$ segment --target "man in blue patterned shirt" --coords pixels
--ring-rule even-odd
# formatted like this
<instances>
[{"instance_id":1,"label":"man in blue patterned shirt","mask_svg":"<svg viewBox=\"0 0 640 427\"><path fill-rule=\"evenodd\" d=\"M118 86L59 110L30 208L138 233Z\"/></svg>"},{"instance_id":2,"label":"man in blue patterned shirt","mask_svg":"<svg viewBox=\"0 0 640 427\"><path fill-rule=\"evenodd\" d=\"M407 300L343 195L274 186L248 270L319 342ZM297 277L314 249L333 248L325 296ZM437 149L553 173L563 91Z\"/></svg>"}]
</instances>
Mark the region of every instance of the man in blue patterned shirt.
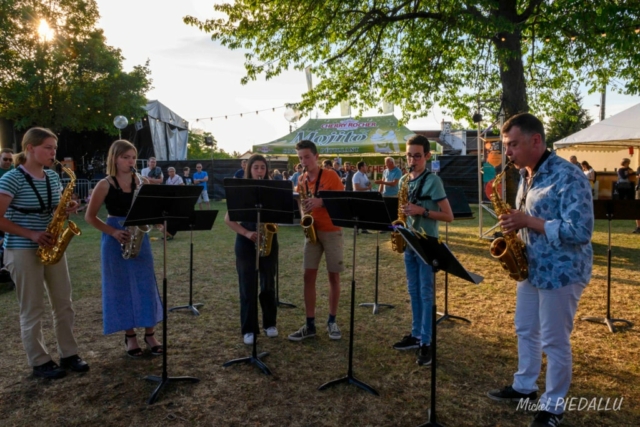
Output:
<instances>
[{"instance_id":1,"label":"man in blue patterned shirt","mask_svg":"<svg viewBox=\"0 0 640 427\"><path fill-rule=\"evenodd\" d=\"M490 398L501 401L517 401L536 398L538 389L536 382L541 370L542 351L547 355L546 389L539 401L539 410L530 426L557 426L563 420L564 400L570 386L572 373L572 359L570 336L579 299L591 276L593 257L591 243L594 221L591 188L584 174L570 163L547 150L543 124L531 114L519 114L509 119L502 128L504 146L508 157L522 172L516 199L516 209L498 218L504 233L518 231L525 244L529 267L529 279L517 283L517 297L515 317L515 326L518 339L518 370L514 375L513 384L487 393Z\"/></svg>"}]
</instances>

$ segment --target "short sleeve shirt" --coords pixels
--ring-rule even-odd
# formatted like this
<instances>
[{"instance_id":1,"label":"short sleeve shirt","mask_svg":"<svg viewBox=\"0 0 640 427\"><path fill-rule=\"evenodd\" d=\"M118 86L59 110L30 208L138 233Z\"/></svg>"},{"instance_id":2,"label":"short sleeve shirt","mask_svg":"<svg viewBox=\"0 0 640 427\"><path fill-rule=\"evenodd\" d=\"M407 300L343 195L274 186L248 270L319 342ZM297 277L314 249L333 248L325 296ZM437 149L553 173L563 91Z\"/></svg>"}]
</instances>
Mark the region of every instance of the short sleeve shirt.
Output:
<instances>
[{"instance_id":1,"label":"short sleeve shirt","mask_svg":"<svg viewBox=\"0 0 640 427\"><path fill-rule=\"evenodd\" d=\"M356 184L360 185L362 187L368 187L369 183L369 180L367 176L363 173L359 171L354 174L352 179L353 187L353 191L364 191L362 190L358 190L356 186Z\"/></svg>"},{"instance_id":2,"label":"short sleeve shirt","mask_svg":"<svg viewBox=\"0 0 640 427\"><path fill-rule=\"evenodd\" d=\"M15 169L0 177L0 193L10 196L12 200L4 216L5 218L22 227L37 231L45 231L52 217L51 212L37 213L23 213L13 208L27 209L32 210L41 208L38 198L22 173ZM21 236L6 233L3 247L7 249L37 249L39 244ZM54 170L44 170L49 179L52 198L51 203L52 209L56 208L60 200L60 194L59 189L61 185L59 177ZM47 208L49 206L46 179L32 177L34 185ZM20 166L23 171L29 173Z\"/></svg>"},{"instance_id":3,"label":"short sleeve shirt","mask_svg":"<svg viewBox=\"0 0 640 427\"><path fill-rule=\"evenodd\" d=\"M409 199L413 195L417 199L413 201L418 205L431 211L440 211L438 202L447 198L441 178L431 172L423 179L423 174L428 172L426 171L415 179L409 181ZM434 237L439 237L438 226L438 221L429 218L425 218L420 215L416 215L407 217L407 224L408 228L412 228L419 232L425 231L427 235ZM407 175L400 180L399 184L399 188L409 176Z\"/></svg>"},{"instance_id":4,"label":"short sleeve shirt","mask_svg":"<svg viewBox=\"0 0 640 427\"><path fill-rule=\"evenodd\" d=\"M202 179L208 176L207 172L203 171L201 172L195 172L193 176L194 180L201 179ZM207 191L207 182L200 182L196 185L202 186L204 191Z\"/></svg>"},{"instance_id":5,"label":"short sleeve shirt","mask_svg":"<svg viewBox=\"0 0 640 427\"><path fill-rule=\"evenodd\" d=\"M383 173L383 181L389 182L393 181L398 180L402 177L402 171L398 167L394 167L394 168L390 170L386 168ZM383 197L394 197L398 195L399 185L393 186L389 186L385 185L383 191Z\"/></svg>"},{"instance_id":6,"label":"short sleeve shirt","mask_svg":"<svg viewBox=\"0 0 640 427\"><path fill-rule=\"evenodd\" d=\"M312 215L314 219L314 228L319 231L338 231L342 228L334 226L325 207L312 209ZM330 171L323 171L320 180L318 191L344 191L344 187L340 179L337 174ZM301 174L299 180L296 190L298 192L306 192L308 183L308 191L312 194L316 194L316 189L317 179L313 182L307 182L307 174Z\"/></svg>"}]
</instances>

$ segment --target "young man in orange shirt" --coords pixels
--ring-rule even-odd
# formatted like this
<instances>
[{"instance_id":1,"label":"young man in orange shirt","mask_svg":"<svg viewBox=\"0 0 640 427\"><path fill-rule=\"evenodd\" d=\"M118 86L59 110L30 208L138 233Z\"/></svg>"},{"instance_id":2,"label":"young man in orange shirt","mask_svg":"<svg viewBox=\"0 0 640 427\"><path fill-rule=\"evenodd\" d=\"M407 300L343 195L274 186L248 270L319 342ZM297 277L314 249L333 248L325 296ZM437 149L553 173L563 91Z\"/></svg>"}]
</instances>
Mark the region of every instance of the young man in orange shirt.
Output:
<instances>
[{"instance_id":1,"label":"young man in orange shirt","mask_svg":"<svg viewBox=\"0 0 640 427\"><path fill-rule=\"evenodd\" d=\"M339 176L331 171L323 171L318 164L318 152L314 142L305 139L295 145L301 165L307 170L299 178L296 192L307 195L302 207L305 213L311 213L314 219L314 226L317 237L317 243L312 243L306 238L303 258L304 270L304 295L306 315L306 324L288 337L293 342L316 336L315 316L316 296L316 282L319 264L323 253L325 253L329 282L329 315L327 326L330 339L337 340L341 339L341 333L336 323L336 317L340 293L340 272L344 271L343 256L343 240L342 229L333 225L322 199L318 197L318 192L328 190L343 191L344 187Z\"/></svg>"}]
</instances>

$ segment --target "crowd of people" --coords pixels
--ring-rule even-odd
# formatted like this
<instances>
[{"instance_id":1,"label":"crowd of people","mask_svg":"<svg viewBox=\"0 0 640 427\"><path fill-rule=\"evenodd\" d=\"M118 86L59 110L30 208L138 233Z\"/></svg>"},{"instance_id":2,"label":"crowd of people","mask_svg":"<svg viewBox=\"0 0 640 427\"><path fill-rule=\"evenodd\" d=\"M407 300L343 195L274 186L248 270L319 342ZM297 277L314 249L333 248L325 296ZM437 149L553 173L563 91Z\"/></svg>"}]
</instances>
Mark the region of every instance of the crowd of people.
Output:
<instances>
[{"instance_id":1,"label":"crowd of people","mask_svg":"<svg viewBox=\"0 0 640 427\"><path fill-rule=\"evenodd\" d=\"M512 116L501 128L507 157L521 172L515 208L498 216L503 233L516 233L525 244L529 276L516 285L515 329L518 346L518 365L511 384L487 392L489 398L499 401L536 400L543 353L547 356L545 391L540 398L532 426L557 426L564 418L562 402L568 392L572 377L571 334L578 303L591 277L593 257L591 242L593 230L592 185L596 178L591 166L574 158L568 162L546 148L544 128L539 119L529 113ZM61 197L60 176L51 169L57 150L57 135L46 128L33 128L25 133L20 154L2 151L0 187L0 231L4 232L4 261L17 290L23 346L35 376L52 379L64 377L68 371L87 372L90 366L81 358L73 331L74 315L71 299L71 284L65 256L51 266L41 263L37 250L54 246L56 237L46 230ZM407 227L437 238L439 222L453 222L453 215L441 178L429 171L430 143L426 137L417 134L407 140L405 157L410 171L404 175L391 157L385 159L386 169L381 179L370 182L365 161L358 162L353 170L349 161L341 168L338 162L320 162L316 145L306 139L295 144L299 163L289 177L293 191L299 194L300 213L313 215L316 239L305 236L302 259L305 324L287 336L290 341L296 342L317 337L316 310L318 272L323 256L328 274L328 310L325 330L330 341L343 338L338 323L341 275L345 268L343 229L333 224L319 191L371 191L375 182L385 197L397 197L400 188L407 189L407 203L400 206L407 218ZM179 177L174 167L167 168L167 179L152 157L140 176L131 172L137 161L136 147L126 140L117 140L110 146L107 162L108 176L95 185L85 212L86 222L101 232L102 309L104 334L124 333L124 351L131 359L145 356L135 329L144 329L144 342L152 355L163 355L163 346L155 337L155 327L162 319L162 305L155 277L153 257L148 235L144 234L137 257L124 259L121 248L132 240L131 231L121 225L131 206L136 189L145 184L201 185L200 208L209 203L207 192L208 176L199 162L192 177L188 166ZM270 255L259 257L259 269L254 265L259 248L257 224L231 221L227 213L224 223L235 232L235 250L240 300L240 331L244 344L253 344L259 331L256 304L262 307L262 328L268 338L278 337L275 280L279 250L277 232L273 237ZM432 363L432 321L433 271L410 246L403 253L411 316L410 332L391 346L398 351L416 350L416 363L426 367ZM255 153L234 176L238 178L285 180L285 174L275 170L270 174L266 157ZM60 365L53 360L42 337L45 293L52 307ZM630 169L630 160L624 158L618 171L617 190L621 198L630 196L624 183L637 173ZM67 213L77 212L81 204L72 199L65 208ZM256 281L261 285L257 301L254 295ZM98 216L103 204L107 212L106 219ZM176 234L166 229L167 241ZM12 158L15 168L7 167Z\"/></svg>"}]
</instances>

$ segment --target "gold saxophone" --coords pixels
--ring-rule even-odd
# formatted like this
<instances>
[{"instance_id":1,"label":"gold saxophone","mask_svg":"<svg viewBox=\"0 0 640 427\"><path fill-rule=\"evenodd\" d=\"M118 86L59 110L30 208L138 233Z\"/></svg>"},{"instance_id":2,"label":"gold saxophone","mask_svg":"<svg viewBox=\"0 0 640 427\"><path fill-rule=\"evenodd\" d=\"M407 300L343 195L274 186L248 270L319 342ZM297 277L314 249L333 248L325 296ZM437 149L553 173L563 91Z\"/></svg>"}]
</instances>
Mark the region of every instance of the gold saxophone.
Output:
<instances>
[{"instance_id":1,"label":"gold saxophone","mask_svg":"<svg viewBox=\"0 0 640 427\"><path fill-rule=\"evenodd\" d=\"M59 203L47 227L46 232L53 236L55 242L51 247L41 246L38 247L36 254L44 265L53 265L60 261L70 241L74 235L80 235L81 231L77 225L72 221L68 220L68 225L65 229L64 224L68 217L66 210L72 201L76 179L74 172L56 160L54 160L54 165L60 165L62 169L69 177L70 181L61 195Z\"/></svg>"},{"instance_id":2,"label":"gold saxophone","mask_svg":"<svg viewBox=\"0 0 640 427\"><path fill-rule=\"evenodd\" d=\"M314 226L314 219L311 213L307 214L304 213L304 201L308 198L312 198L312 194L307 194L304 190L299 192L300 198L300 205L301 219L300 223L307 239L309 239L310 243L317 243L317 237L316 232ZM303 174L306 173L306 167L303 172Z\"/></svg>"},{"instance_id":3,"label":"gold saxophone","mask_svg":"<svg viewBox=\"0 0 640 427\"><path fill-rule=\"evenodd\" d=\"M526 251L524 242L518 236L516 231L506 233L501 237L496 238L490 245L490 252L491 256L499 260L503 268L508 271L511 278L517 281L522 281L528 278L528 263L526 257ZM499 174L495 178L492 187L491 201L497 216L510 213L510 208L509 204L503 201L499 193L497 188L507 170L513 163L509 162Z\"/></svg>"},{"instance_id":4,"label":"gold saxophone","mask_svg":"<svg viewBox=\"0 0 640 427\"><path fill-rule=\"evenodd\" d=\"M145 234L149 233L151 229L151 225L143 225L139 226L130 226L125 228L130 234L130 240L125 244L121 244L122 256L125 259L135 258L139 253L144 240ZM142 178L137 173L136 169L132 167L131 170L132 177L135 183L136 177L141 184L135 189L132 201L132 206L142 186Z\"/></svg>"},{"instance_id":5,"label":"gold saxophone","mask_svg":"<svg viewBox=\"0 0 640 427\"><path fill-rule=\"evenodd\" d=\"M408 203L408 198L410 175L411 169L410 167L409 173L403 176L404 179L398 193L398 219L392 222L392 226L401 226L406 228L406 215L402 207ZM391 234L391 245L393 251L401 254L404 253L406 246L406 242L399 232L394 230Z\"/></svg>"},{"instance_id":6,"label":"gold saxophone","mask_svg":"<svg viewBox=\"0 0 640 427\"><path fill-rule=\"evenodd\" d=\"M274 234L276 234L278 230L277 224L273 223L261 223L261 243L259 246L259 257L266 257L270 255L271 251Z\"/></svg>"}]
</instances>

